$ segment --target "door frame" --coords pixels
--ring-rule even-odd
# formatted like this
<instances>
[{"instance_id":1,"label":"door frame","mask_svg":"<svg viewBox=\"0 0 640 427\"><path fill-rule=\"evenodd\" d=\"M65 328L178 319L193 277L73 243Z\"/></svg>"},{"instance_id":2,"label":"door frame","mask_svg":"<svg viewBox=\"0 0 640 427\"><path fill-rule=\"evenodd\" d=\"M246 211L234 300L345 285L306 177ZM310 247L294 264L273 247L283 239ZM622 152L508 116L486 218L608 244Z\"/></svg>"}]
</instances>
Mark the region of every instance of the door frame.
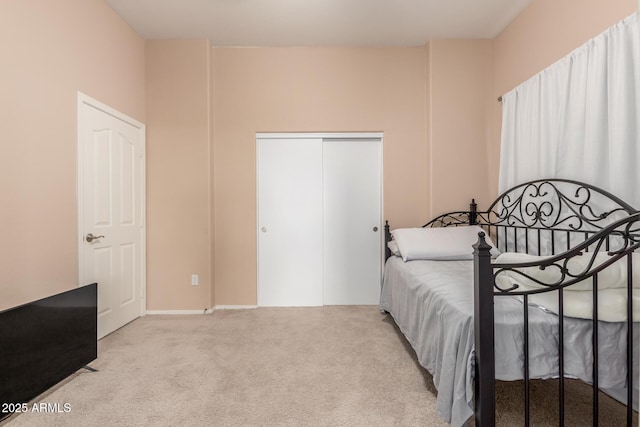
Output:
<instances>
[{"instance_id":1,"label":"door frame","mask_svg":"<svg viewBox=\"0 0 640 427\"><path fill-rule=\"evenodd\" d=\"M256 240L256 304L259 306L258 296L260 283L259 256L259 243L260 233L258 223L260 216L259 207L259 178L258 169L259 165L258 152L258 143L260 139L283 139L287 138L304 139L321 139L325 140L338 139L379 139L381 144L380 163L380 214L381 230L384 230L384 142L384 132L288 132L273 133L269 132L257 132L255 138L256 182L256 220L255 224ZM384 260L385 251L384 244L384 232L380 232L380 278L381 282L384 269Z\"/></svg>"},{"instance_id":2,"label":"door frame","mask_svg":"<svg viewBox=\"0 0 640 427\"><path fill-rule=\"evenodd\" d=\"M139 294L140 302L140 316L146 315L146 197L146 128L144 124L93 98L79 91L77 91L77 160L76 187L78 214L77 220L78 276L78 287L83 286L82 281L85 273L84 268L84 253L83 249L84 239L83 221L84 217L83 191L84 179L84 142L82 138L84 127L84 111L87 106L101 111L139 129L142 149L140 202L141 206L141 228L140 233L141 255L141 281Z\"/></svg>"}]
</instances>

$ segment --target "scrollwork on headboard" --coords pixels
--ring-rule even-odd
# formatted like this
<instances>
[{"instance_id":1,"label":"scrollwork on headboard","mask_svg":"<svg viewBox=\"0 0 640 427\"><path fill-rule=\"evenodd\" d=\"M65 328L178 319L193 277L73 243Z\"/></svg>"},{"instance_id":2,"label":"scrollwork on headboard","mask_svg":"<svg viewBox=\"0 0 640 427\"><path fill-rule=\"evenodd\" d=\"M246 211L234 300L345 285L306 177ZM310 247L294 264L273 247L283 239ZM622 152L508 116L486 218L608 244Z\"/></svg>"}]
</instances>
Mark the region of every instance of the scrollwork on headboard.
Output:
<instances>
[{"instance_id":1,"label":"scrollwork on headboard","mask_svg":"<svg viewBox=\"0 0 640 427\"><path fill-rule=\"evenodd\" d=\"M470 212L464 211L459 211L457 212L450 212L439 216L430 221L422 227L445 227L466 225L470 225Z\"/></svg>"},{"instance_id":2,"label":"scrollwork on headboard","mask_svg":"<svg viewBox=\"0 0 640 427\"><path fill-rule=\"evenodd\" d=\"M477 224L478 213L477 210L477 204L473 198L469 206L469 211L459 211L451 212L438 216L427 223L422 227L444 227L468 225L473 225Z\"/></svg>"},{"instance_id":3,"label":"scrollwork on headboard","mask_svg":"<svg viewBox=\"0 0 640 427\"><path fill-rule=\"evenodd\" d=\"M535 255L552 255L569 250L610 225L639 211L621 199L604 190L589 184L565 179L540 179L518 185L501 194L486 211L478 211L475 201L470 202L469 211L456 211L443 214L426 223L423 227L444 227L472 225L480 225L492 238L494 243L501 252L522 252ZM616 233L610 233L604 242L604 249L608 251L620 244L619 240L624 238ZM593 247L587 246L587 250L598 250L600 246L592 243ZM392 238L388 232L386 242ZM387 257L391 254L387 249Z\"/></svg>"},{"instance_id":4,"label":"scrollwork on headboard","mask_svg":"<svg viewBox=\"0 0 640 427\"><path fill-rule=\"evenodd\" d=\"M616 220L635 212L635 209L617 197L597 187L575 181L560 179L547 179L528 182L512 188L498 197L486 212L479 213L480 222L488 225L492 225L573 231L595 231L600 230Z\"/></svg>"}]
</instances>

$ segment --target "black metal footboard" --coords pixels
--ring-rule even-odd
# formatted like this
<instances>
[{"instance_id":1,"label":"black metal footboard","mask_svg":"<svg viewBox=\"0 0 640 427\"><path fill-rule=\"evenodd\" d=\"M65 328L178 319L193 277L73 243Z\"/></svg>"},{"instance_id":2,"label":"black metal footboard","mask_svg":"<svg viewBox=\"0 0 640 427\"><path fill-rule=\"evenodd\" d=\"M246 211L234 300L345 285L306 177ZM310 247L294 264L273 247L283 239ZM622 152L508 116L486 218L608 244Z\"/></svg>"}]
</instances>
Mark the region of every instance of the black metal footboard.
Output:
<instances>
[{"instance_id":1,"label":"black metal footboard","mask_svg":"<svg viewBox=\"0 0 640 427\"><path fill-rule=\"evenodd\" d=\"M572 285L590 283L593 312L591 316L592 379L593 390L592 407L592 424L597 427L599 416L599 322L598 300L599 296L599 278L616 262L626 263L626 285L623 291L626 295L626 313L620 313L626 326L625 349L626 354L627 426L632 426L634 372L633 355L634 349L633 336L633 253L640 245L640 213L625 212L627 216L595 231L589 230L586 239L566 252L537 261L503 264L492 263L490 251L491 246L486 243L484 233L479 234L478 242L474 246L474 268L475 398L475 417L477 427L495 426L495 336L494 313L496 299L505 296L517 296L523 299L523 365L525 426L530 424L529 369L529 300L539 294L551 292L557 293L558 341L558 425L563 426L565 422L564 402L565 392L564 326L565 322L564 299ZM552 270L557 273L553 281L546 281L535 274L537 270ZM582 257L579 271L572 270L572 261L577 257ZM573 221L585 221L581 211L572 213ZM584 233L583 227L574 226L567 231L573 233ZM501 277L508 274L516 279L501 282ZM534 284L536 288L520 286L525 282Z\"/></svg>"}]
</instances>

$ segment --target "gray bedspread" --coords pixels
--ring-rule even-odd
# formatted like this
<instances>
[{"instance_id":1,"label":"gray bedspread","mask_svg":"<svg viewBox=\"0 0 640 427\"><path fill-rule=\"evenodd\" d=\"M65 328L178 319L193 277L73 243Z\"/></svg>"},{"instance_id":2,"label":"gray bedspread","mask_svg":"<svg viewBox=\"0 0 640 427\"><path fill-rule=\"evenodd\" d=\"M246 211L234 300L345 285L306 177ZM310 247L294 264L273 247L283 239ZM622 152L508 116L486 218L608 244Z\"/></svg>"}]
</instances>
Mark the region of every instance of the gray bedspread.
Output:
<instances>
[{"instance_id":1,"label":"gray bedspread","mask_svg":"<svg viewBox=\"0 0 640 427\"><path fill-rule=\"evenodd\" d=\"M419 363L431 373L438 392L437 408L441 417L455 426L461 426L473 413L473 351L474 347L473 324L473 261L411 261L404 263L400 257L391 257L386 263L381 296L381 309L389 312L416 353ZM496 378L501 381L523 379L523 305L519 297L495 297L495 320ZM529 312L530 378L550 378L558 376L558 316L536 306L530 306ZM599 383L602 388L624 389L626 374L626 323L599 322L599 358L608 362L599 368ZM592 378L591 321L565 317L564 326L565 375L590 382Z\"/></svg>"}]
</instances>

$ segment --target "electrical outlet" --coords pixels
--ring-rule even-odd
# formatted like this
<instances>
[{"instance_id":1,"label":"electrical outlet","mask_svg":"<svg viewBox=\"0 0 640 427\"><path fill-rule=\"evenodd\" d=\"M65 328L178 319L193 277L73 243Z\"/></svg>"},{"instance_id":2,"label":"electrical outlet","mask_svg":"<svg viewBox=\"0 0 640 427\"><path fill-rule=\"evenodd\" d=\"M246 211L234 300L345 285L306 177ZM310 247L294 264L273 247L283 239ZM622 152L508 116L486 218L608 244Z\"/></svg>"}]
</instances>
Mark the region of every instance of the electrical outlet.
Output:
<instances>
[{"instance_id":1,"label":"electrical outlet","mask_svg":"<svg viewBox=\"0 0 640 427\"><path fill-rule=\"evenodd\" d=\"M191 285L195 286L199 285L199 278L197 274L192 274L191 279Z\"/></svg>"}]
</instances>

